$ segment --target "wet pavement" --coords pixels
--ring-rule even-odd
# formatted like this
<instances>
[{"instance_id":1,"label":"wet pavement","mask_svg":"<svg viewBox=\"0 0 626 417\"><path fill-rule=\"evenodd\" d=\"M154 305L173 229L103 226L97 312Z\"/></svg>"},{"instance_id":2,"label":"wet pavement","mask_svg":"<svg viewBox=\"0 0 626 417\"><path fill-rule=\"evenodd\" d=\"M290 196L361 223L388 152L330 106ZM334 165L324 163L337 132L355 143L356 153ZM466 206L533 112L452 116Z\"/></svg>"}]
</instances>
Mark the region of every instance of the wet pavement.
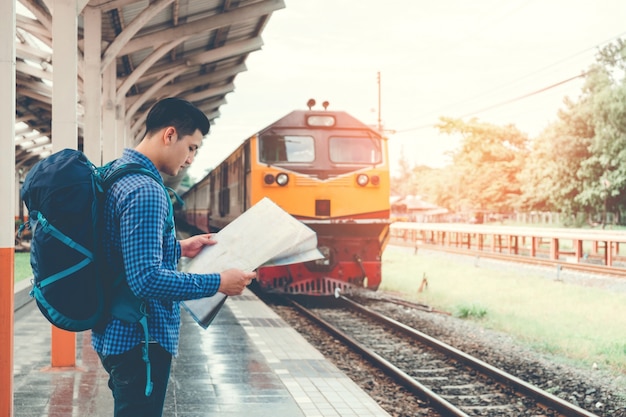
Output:
<instances>
[{"instance_id":1,"label":"wet pavement","mask_svg":"<svg viewBox=\"0 0 626 417\"><path fill-rule=\"evenodd\" d=\"M243 296L231 297L207 331L197 325L186 312L182 312L181 342L179 355L173 362L163 416L190 417L226 416L231 417L270 416L274 417L389 416L374 401L333 365L328 362L296 332L247 290ZM112 415L113 403L107 384L108 376L101 366L97 355L90 347L90 332L77 334L77 367L69 369L50 369L50 343L51 327L32 302L15 313L14 396L14 417L103 417Z\"/></svg>"}]
</instances>

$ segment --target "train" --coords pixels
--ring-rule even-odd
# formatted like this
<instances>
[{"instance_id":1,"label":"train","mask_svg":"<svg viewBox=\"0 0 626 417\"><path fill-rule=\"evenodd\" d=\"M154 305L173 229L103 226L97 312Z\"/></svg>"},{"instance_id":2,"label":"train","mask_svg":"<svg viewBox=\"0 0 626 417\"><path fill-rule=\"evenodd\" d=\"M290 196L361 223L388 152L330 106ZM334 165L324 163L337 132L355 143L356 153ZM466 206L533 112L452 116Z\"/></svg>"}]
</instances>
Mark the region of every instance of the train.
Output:
<instances>
[{"instance_id":1,"label":"train","mask_svg":"<svg viewBox=\"0 0 626 417\"><path fill-rule=\"evenodd\" d=\"M330 111L327 102L323 102L323 109L314 110L315 100L309 100L306 110L294 110L247 138L228 156L203 178L181 195L184 205L176 215L194 229L210 233L217 232L266 196L288 213L315 231L323 259L291 265L260 267L257 271L257 284L262 292L274 293L328 296L337 292L359 289L376 291L382 281L381 258L390 236L390 176L387 138L377 129L369 126L343 111Z\"/></svg>"}]
</instances>

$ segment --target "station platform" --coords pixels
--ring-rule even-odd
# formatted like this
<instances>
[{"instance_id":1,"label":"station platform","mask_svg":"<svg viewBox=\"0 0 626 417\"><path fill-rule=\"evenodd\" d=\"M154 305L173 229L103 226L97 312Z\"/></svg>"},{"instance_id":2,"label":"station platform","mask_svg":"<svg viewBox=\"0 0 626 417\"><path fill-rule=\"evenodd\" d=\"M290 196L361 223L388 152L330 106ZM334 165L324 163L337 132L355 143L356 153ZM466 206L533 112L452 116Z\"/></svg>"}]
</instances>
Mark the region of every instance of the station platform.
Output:
<instances>
[{"instance_id":1,"label":"station platform","mask_svg":"<svg viewBox=\"0 0 626 417\"><path fill-rule=\"evenodd\" d=\"M301 336L247 289L241 296L230 297L210 327L205 330L196 324L188 313L183 311L179 354L173 363L163 416L188 417L246 417L259 416L286 417L390 416L376 402L336 367L328 361ZM90 344L90 332L77 333L77 367L69 369L50 369L50 326L32 301L15 313L14 364L14 417L97 417L112 416L113 401L107 385L108 378Z\"/></svg>"}]
</instances>

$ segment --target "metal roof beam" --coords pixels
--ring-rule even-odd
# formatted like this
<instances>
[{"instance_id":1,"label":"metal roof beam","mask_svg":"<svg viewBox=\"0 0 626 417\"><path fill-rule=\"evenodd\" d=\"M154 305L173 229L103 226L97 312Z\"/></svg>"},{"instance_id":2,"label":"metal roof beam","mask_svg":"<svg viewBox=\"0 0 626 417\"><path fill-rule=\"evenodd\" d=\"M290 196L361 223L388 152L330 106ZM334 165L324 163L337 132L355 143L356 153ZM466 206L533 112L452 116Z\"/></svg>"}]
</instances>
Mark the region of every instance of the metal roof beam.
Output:
<instances>
[{"instance_id":1,"label":"metal roof beam","mask_svg":"<svg viewBox=\"0 0 626 417\"><path fill-rule=\"evenodd\" d=\"M21 122L25 122L30 120L34 117L30 114L26 114L28 115L24 115L15 118L15 122L16 124Z\"/></svg>"},{"instance_id":2,"label":"metal roof beam","mask_svg":"<svg viewBox=\"0 0 626 417\"><path fill-rule=\"evenodd\" d=\"M31 162L34 163L36 162L46 155L52 153L52 145L51 143L42 147L36 151L30 150L23 150L20 148L16 148L16 158L19 162L16 164L16 168L27 165L30 165Z\"/></svg>"},{"instance_id":3,"label":"metal roof beam","mask_svg":"<svg viewBox=\"0 0 626 417\"><path fill-rule=\"evenodd\" d=\"M39 61L50 64L52 60L52 54L34 46L19 42L16 45L16 52L17 58L25 59L29 59L35 61Z\"/></svg>"},{"instance_id":4,"label":"metal roof beam","mask_svg":"<svg viewBox=\"0 0 626 417\"><path fill-rule=\"evenodd\" d=\"M205 113L208 119L211 121L211 125L213 125L213 121L221 116L221 112L219 111L214 111L210 113L207 113L206 110L202 109Z\"/></svg>"},{"instance_id":5,"label":"metal roof beam","mask_svg":"<svg viewBox=\"0 0 626 417\"><path fill-rule=\"evenodd\" d=\"M46 125L42 123L38 123L34 122L27 125L28 132L32 131L34 132L36 131L40 133L40 134L49 135L50 131L50 128L49 123ZM37 116L34 115L30 115L33 119ZM38 119L37 122L39 121Z\"/></svg>"},{"instance_id":6,"label":"metal roof beam","mask_svg":"<svg viewBox=\"0 0 626 417\"><path fill-rule=\"evenodd\" d=\"M136 0L90 0L88 7L93 7L101 9L103 13L104 12L114 9L122 8L128 5L128 4L136 2Z\"/></svg>"},{"instance_id":7,"label":"metal roof beam","mask_svg":"<svg viewBox=\"0 0 626 417\"><path fill-rule=\"evenodd\" d=\"M202 103L196 103L197 107L201 109L208 117L208 114L213 114L214 118L219 116L219 112L218 110L220 106L227 104L227 100L223 97L216 98L209 100L205 101Z\"/></svg>"},{"instance_id":8,"label":"metal roof beam","mask_svg":"<svg viewBox=\"0 0 626 417\"><path fill-rule=\"evenodd\" d=\"M39 108L45 109L47 111L52 111L52 100L51 96L46 96L38 93L34 91L31 91L27 89L19 89L19 95L29 97L39 102L35 105Z\"/></svg>"},{"instance_id":9,"label":"metal roof beam","mask_svg":"<svg viewBox=\"0 0 626 417\"><path fill-rule=\"evenodd\" d=\"M159 91L162 87L168 83L173 80L184 71L181 69L164 77L154 84L147 90L142 94L140 99L127 108L126 113L126 118L130 126L130 121L134 118L135 114L140 108L141 106L155 96L157 91ZM135 131L135 127L131 126L131 131Z\"/></svg>"},{"instance_id":10,"label":"metal roof beam","mask_svg":"<svg viewBox=\"0 0 626 417\"><path fill-rule=\"evenodd\" d=\"M15 140L15 144L20 146L25 143L34 141L42 137L46 136L48 136L44 134L39 132L35 132L35 134L30 136L27 136L21 135L22 137Z\"/></svg>"},{"instance_id":11,"label":"metal roof beam","mask_svg":"<svg viewBox=\"0 0 626 417\"><path fill-rule=\"evenodd\" d=\"M15 130L15 134L16 138L18 136L26 135L26 134L31 132L33 130L28 126L23 127L18 129L16 126ZM17 139L16 140L17 142Z\"/></svg>"},{"instance_id":12,"label":"metal roof beam","mask_svg":"<svg viewBox=\"0 0 626 417\"><path fill-rule=\"evenodd\" d=\"M101 72L118 56L121 49L130 42L133 37L156 15L163 9L173 2L175 0L158 0L151 3L149 7L147 7L129 24L124 29L106 49L104 52L101 63ZM169 38L173 40L177 38ZM188 35L189 36L193 35L193 33Z\"/></svg>"},{"instance_id":13,"label":"metal roof beam","mask_svg":"<svg viewBox=\"0 0 626 417\"><path fill-rule=\"evenodd\" d=\"M220 116L219 106L226 104L225 95L233 91L236 76L247 69L244 64L250 52L261 49L263 45L260 35L274 11L285 7L285 0L208 1L178 0L17 0L31 12L30 16L16 15L15 47L17 61L15 65L16 73L15 128L23 131L23 135L15 137L16 143L27 146L51 138L52 108L53 73L62 67L52 64L53 47L52 30L58 17L51 8L62 10L71 2L70 11L98 12L104 36L101 45L108 45L108 49L99 51L96 72L100 71L100 57L108 53L110 67L128 75L119 79L112 78L112 100L118 101L118 122L139 128L151 103L164 96L179 96L190 100L206 113L210 121ZM84 85L94 86L93 81L85 84L86 68L82 50L88 40L85 36L87 29L98 25L98 19L84 19L78 30L77 88L76 121L79 146L93 136L86 129L94 124L83 113L89 104ZM28 152L17 148L16 163L26 169L53 148L48 143ZM127 126L127 131L132 138L131 128Z\"/></svg>"},{"instance_id":14,"label":"metal roof beam","mask_svg":"<svg viewBox=\"0 0 626 417\"><path fill-rule=\"evenodd\" d=\"M218 61L238 56L243 53L248 53L261 48L262 42L261 38L255 38L244 41L235 42L216 49L192 55L188 55L178 60L174 63L154 68L147 72L140 80L141 83L153 78L158 79L174 70L177 71L181 69L187 70L195 66L218 62Z\"/></svg>"},{"instance_id":15,"label":"metal roof beam","mask_svg":"<svg viewBox=\"0 0 626 417\"><path fill-rule=\"evenodd\" d=\"M43 8L38 1L34 0L20 0L20 3L30 11L35 17L40 24L48 30L49 35L52 31L52 19L51 14L48 10ZM17 17L21 16L18 13L16 16Z\"/></svg>"},{"instance_id":16,"label":"metal roof beam","mask_svg":"<svg viewBox=\"0 0 626 417\"><path fill-rule=\"evenodd\" d=\"M49 29L44 26L38 21L25 16L20 15L16 15L16 26L17 28L26 32L39 39L47 45L50 46L52 42L51 41L51 33Z\"/></svg>"},{"instance_id":17,"label":"metal roof beam","mask_svg":"<svg viewBox=\"0 0 626 417\"><path fill-rule=\"evenodd\" d=\"M234 77L239 73L247 70L245 64L241 64L236 66L221 70L215 71L199 77L193 77L185 81L177 81L175 85L163 87L159 90L160 96L166 97L174 95L174 91L184 91L199 87L200 86L219 82L229 78ZM126 98L127 105L133 104L140 96L132 96Z\"/></svg>"},{"instance_id":18,"label":"metal roof beam","mask_svg":"<svg viewBox=\"0 0 626 417\"><path fill-rule=\"evenodd\" d=\"M52 71L48 70L44 70L40 69L19 60L16 64L16 73L26 74L38 78L47 80L51 82L52 80Z\"/></svg>"},{"instance_id":19,"label":"metal roof beam","mask_svg":"<svg viewBox=\"0 0 626 417\"><path fill-rule=\"evenodd\" d=\"M256 37L254 38L225 45L221 47L191 56L185 60L188 66L199 65L206 63L214 63L224 59L230 58L234 56L238 56L258 50L262 48L263 44L261 37Z\"/></svg>"},{"instance_id":20,"label":"metal roof beam","mask_svg":"<svg viewBox=\"0 0 626 417\"><path fill-rule=\"evenodd\" d=\"M211 88L194 93L184 94L185 99L191 102L195 102L209 98L219 96L223 96L234 91L235 87L233 83L231 83L224 86L219 87Z\"/></svg>"},{"instance_id":21,"label":"metal roof beam","mask_svg":"<svg viewBox=\"0 0 626 417\"><path fill-rule=\"evenodd\" d=\"M216 15L201 19L173 28L161 30L147 35L137 36L131 40L120 50L118 55L127 55L148 48L153 48L165 42L166 40L189 36L195 36L226 26L235 24L264 15L268 14L285 7L284 0L266 0L251 5L242 7Z\"/></svg>"},{"instance_id":22,"label":"metal roof beam","mask_svg":"<svg viewBox=\"0 0 626 417\"><path fill-rule=\"evenodd\" d=\"M140 65L136 67L133 71L122 83L118 88L116 93L118 102L147 71L162 57L175 48L181 43L185 41L188 38L181 38L162 45L158 48L148 57L142 61Z\"/></svg>"},{"instance_id":23,"label":"metal roof beam","mask_svg":"<svg viewBox=\"0 0 626 417\"><path fill-rule=\"evenodd\" d=\"M33 152L34 151L51 145L51 142L49 138L43 137L41 139L43 139L44 140L40 140L31 144L26 144L26 146L20 145L18 146L21 150Z\"/></svg>"}]
</instances>

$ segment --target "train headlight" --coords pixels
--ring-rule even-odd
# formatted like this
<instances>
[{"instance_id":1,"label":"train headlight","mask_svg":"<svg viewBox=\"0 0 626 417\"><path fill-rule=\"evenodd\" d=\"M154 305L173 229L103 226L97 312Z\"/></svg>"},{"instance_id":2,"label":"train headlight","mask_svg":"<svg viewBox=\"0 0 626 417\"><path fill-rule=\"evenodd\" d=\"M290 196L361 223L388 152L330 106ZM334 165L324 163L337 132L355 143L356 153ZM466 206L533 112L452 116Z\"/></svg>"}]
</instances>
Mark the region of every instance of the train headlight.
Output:
<instances>
[{"instance_id":1,"label":"train headlight","mask_svg":"<svg viewBox=\"0 0 626 417\"><path fill-rule=\"evenodd\" d=\"M280 186L284 186L288 183L289 179L288 175L285 173L279 173L276 177L276 183Z\"/></svg>"},{"instance_id":2,"label":"train headlight","mask_svg":"<svg viewBox=\"0 0 626 417\"><path fill-rule=\"evenodd\" d=\"M362 186L363 187L367 185L369 181L369 177L365 174L359 174L356 179L358 185Z\"/></svg>"},{"instance_id":3,"label":"train headlight","mask_svg":"<svg viewBox=\"0 0 626 417\"><path fill-rule=\"evenodd\" d=\"M378 186L380 183L380 177L377 175L373 175L371 178L371 184L375 186Z\"/></svg>"},{"instance_id":4,"label":"train headlight","mask_svg":"<svg viewBox=\"0 0 626 417\"><path fill-rule=\"evenodd\" d=\"M274 183L275 179L273 175L271 174L267 174L264 176L264 180L265 184L270 185Z\"/></svg>"}]
</instances>

